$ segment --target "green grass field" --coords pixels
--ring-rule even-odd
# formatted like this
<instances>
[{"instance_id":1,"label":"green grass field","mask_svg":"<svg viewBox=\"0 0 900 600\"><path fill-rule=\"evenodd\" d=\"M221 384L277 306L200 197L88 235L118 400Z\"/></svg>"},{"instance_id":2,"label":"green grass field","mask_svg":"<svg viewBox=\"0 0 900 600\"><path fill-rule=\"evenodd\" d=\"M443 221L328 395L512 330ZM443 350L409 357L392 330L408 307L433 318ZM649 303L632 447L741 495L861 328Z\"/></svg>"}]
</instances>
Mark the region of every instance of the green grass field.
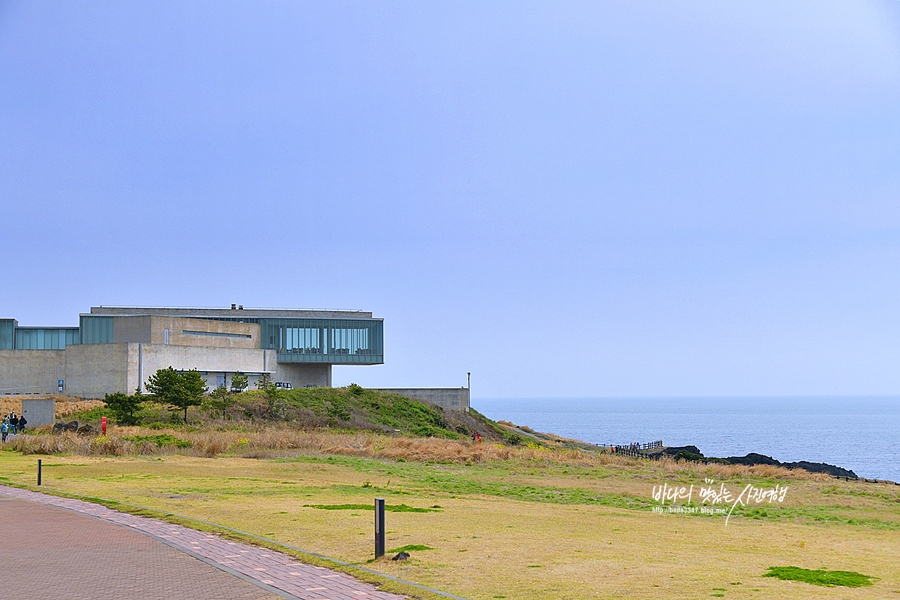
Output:
<instances>
[{"instance_id":1,"label":"green grass field","mask_svg":"<svg viewBox=\"0 0 900 600\"><path fill-rule=\"evenodd\" d=\"M8 450L0 452L0 483L34 486L38 457L44 462L44 491L100 498L221 524L470 598L771 598L900 598L900 486L839 481L773 468L746 468L599 457L550 448L474 448L466 441L365 437L315 432L307 446L262 453L263 437L232 432L216 458L188 455L195 447L182 448L169 437L148 456L25 455ZM727 526L721 514L654 512L653 487L661 484L705 486L705 478L740 492L749 483L761 488L788 486L783 501L736 509ZM766 576L777 565L806 569L864 573L874 583L861 587L825 587L797 580ZM387 548L410 550L410 561L373 560L373 498L387 499ZM168 435L188 441L192 434L177 430L152 432L122 431L123 436Z\"/></svg>"}]
</instances>

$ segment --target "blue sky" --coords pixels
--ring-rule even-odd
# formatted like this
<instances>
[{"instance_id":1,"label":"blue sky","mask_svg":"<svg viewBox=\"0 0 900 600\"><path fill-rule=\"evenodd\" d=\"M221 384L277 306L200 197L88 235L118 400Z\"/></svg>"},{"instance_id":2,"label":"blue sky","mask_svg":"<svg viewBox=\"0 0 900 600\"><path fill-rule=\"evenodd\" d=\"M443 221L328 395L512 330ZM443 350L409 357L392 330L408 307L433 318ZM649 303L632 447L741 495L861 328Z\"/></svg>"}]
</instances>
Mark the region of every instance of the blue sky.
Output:
<instances>
[{"instance_id":1,"label":"blue sky","mask_svg":"<svg viewBox=\"0 0 900 600\"><path fill-rule=\"evenodd\" d=\"M89 305L137 305L360 308L385 319L385 366L335 369L335 383L380 386L457 386L472 372L474 397L525 396L900 394L900 6L895 2L430 2L167 2L0 2L0 215L3 225L0 312L27 325L74 325Z\"/></svg>"}]
</instances>

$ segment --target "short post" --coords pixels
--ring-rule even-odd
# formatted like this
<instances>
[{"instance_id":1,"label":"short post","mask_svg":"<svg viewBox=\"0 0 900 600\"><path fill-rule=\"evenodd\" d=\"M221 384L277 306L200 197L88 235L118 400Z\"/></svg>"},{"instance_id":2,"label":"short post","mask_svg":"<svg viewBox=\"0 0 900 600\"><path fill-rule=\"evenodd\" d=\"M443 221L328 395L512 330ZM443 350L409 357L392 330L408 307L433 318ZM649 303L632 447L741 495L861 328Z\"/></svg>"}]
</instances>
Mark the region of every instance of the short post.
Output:
<instances>
[{"instance_id":1,"label":"short post","mask_svg":"<svg viewBox=\"0 0 900 600\"><path fill-rule=\"evenodd\" d=\"M375 559L379 558L385 555L385 502L383 498L375 498Z\"/></svg>"},{"instance_id":2,"label":"short post","mask_svg":"<svg viewBox=\"0 0 900 600\"><path fill-rule=\"evenodd\" d=\"M102 433L103 436L106 436L107 430L107 417L103 416L101 419L101 423Z\"/></svg>"},{"instance_id":3,"label":"short post","mask_svg":"<svg viewBox=\"0 0 900 600\"><path fill-rule=\"evenodd\" d=\"M38 459L37 470L37 485L41 487L42 481L42 459Z\"/></svg>"}]
</instances>

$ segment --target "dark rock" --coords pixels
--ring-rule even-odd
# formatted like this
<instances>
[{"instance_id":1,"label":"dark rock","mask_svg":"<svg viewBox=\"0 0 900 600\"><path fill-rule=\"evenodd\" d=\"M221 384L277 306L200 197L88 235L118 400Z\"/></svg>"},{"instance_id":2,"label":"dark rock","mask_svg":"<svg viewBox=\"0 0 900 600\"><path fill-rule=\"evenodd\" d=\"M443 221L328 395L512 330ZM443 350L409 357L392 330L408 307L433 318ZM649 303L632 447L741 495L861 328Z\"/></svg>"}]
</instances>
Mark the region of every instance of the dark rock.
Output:
<instances>
[{"instance_id":1,"label":"dark rock","mask_svg":"<svg viewBox=\"0 0 900 600\"><path fill-rule=\"evenodd\" d=\"M802 469L810 472L825 473L837 477L844 477L856 479L857 475L851 470L824 463L816 463L805 461L801 461L789 463L783 463L768 456L755 453L750 453L743 457L727 457L724 460L731 464L737 464L749 466L758 465L764 465L779 466L790 469Z\"/></svg>"},{"instance_id":2,"label":"dark rock","mask_svg":"<svg viewBox=\"0 0 900 600\"><path fill-rule=\"evenodd\" d=\"M65 423L60 423L62 422L55 423L52 429L52 433L61 433L66 431L70 431L74 432L78 431L79 427L79 422L76 420Z\"/></svg>"},{"instance_id":3,"label":"dark rock","mask_svg":"<svg viewBox=\"0 0 900 600\"><path fill-rule=\"evenodd\" d=\"M859 478L853 471L825 463L818 463L803 461L784 463L768 456L752 452L740 457L733 456L725 458L704 457L698 447L689 445L680 447L665 447L659 450L655 450L647 453L649 458L657 458L663 455L685 460L716 462L749 466L762 465L779 466L790 469L801 469L816 473L825 473L837 477L855 479Z\"/></svg>"},{"instance_id":4,"label":"dark rock","mask_svg":"<svg viewBox=\"0 0 900 600\"><path fill-rule=\"evenodd\" d=\"M704 456L698 447L690 445L689 446L677 447L668 447L664 448L656 454L657 457L663 455L670 456L676 459L680 459L696 461L703 460Z\"/></svg>"},{"instance_id":5,"label":"dark rock","mask_svg":"<svg viewBox=\"0 0 900 600\"><path fill-rule=\"evenodd\" d=\"M410 558L410 554L404 551L402 551L397 554L390 560L395 561L404 561L409 559Z\"/></svg>"},{"instance_id":6,"label":"dark rock","mask_svg":"<svg viewBox=\"0 0 900 600\"><path fill-rule=\"evenodd\" d=\"M859 478L853 471L825 463L815 463L804 461L799 461L792 463L782 463L782 466L789 468L799 468L811 472L816 472L825 473L837 477L844 477L854 479Z\"/></svg>"},{"instance_id":7,"label":"dark rock","mask_svg":"<svg viewBox=\"0 0 900 600\"><path fill-rule=\"evenodd\" d=\"M768 456L755 453L750 453L743 457L726 457L724 460L731 464L736 464L749 466L758 465L763 465L782 466L779 461Z\"/></svg>"},{"instance_id":8,"label":"dark rock","mask_svg":"<svg viewBox=\"0 0 900 600\"><path fill-rule=\"evenodd\" d=\"M77 433L82 434L92 434L96 432L96 429L92 426L88 424L85 424L77 428Z\"/></svg>"},{"instance_id":9,"label":"dark rock","mask_svg":"<svg viewBox=\"0 0 900 600\"><path fill-rule=\"evenodd\" d=\"M662 451L663 453L673 455L680 451L683 451L702 456L702 453L698 447L691 445L686 446L678 447L665 447Z\"/></svg>"}]
</instances>

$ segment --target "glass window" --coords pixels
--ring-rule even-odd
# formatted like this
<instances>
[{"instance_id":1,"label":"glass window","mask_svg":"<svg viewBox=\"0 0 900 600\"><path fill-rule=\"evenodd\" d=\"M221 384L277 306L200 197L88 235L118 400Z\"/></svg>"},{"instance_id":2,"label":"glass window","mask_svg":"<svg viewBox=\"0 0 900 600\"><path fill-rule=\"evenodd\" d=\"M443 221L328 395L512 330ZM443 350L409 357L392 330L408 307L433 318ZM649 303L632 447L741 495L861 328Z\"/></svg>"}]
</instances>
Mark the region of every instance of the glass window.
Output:
<instances>
[{"instance_id":1,"label":"glass window","mask_svg":"<svg viewBox=\"0 0 900 600\"><path fill-rule=\"evenodd\" d=\"M113 343L113 317L83 316L80 319L80 338L82 344Z\"/></svg>"},{"instance_id":2,"label":"glass window","mask_svg":"<svg viewBox=\"0 0 900 600\"><path fill-rule=\"evenodd\" d=\"M12 319L4 319L0 321L0 349L13 349L15 340L15 328L16 322Z\"/></svg>"},{"instance_id":3,"label":"glass window","mask_svg":"<svg viewBox=\"0 0 900 600\"><path fill-rule=\"evenodd\" d=\"M70 328L17 328L15 331L16 341L15 343L16 349L31 350L61 350L65 348L70 339L74 339L77 331Z\"/></svg>"}]
</instances>

